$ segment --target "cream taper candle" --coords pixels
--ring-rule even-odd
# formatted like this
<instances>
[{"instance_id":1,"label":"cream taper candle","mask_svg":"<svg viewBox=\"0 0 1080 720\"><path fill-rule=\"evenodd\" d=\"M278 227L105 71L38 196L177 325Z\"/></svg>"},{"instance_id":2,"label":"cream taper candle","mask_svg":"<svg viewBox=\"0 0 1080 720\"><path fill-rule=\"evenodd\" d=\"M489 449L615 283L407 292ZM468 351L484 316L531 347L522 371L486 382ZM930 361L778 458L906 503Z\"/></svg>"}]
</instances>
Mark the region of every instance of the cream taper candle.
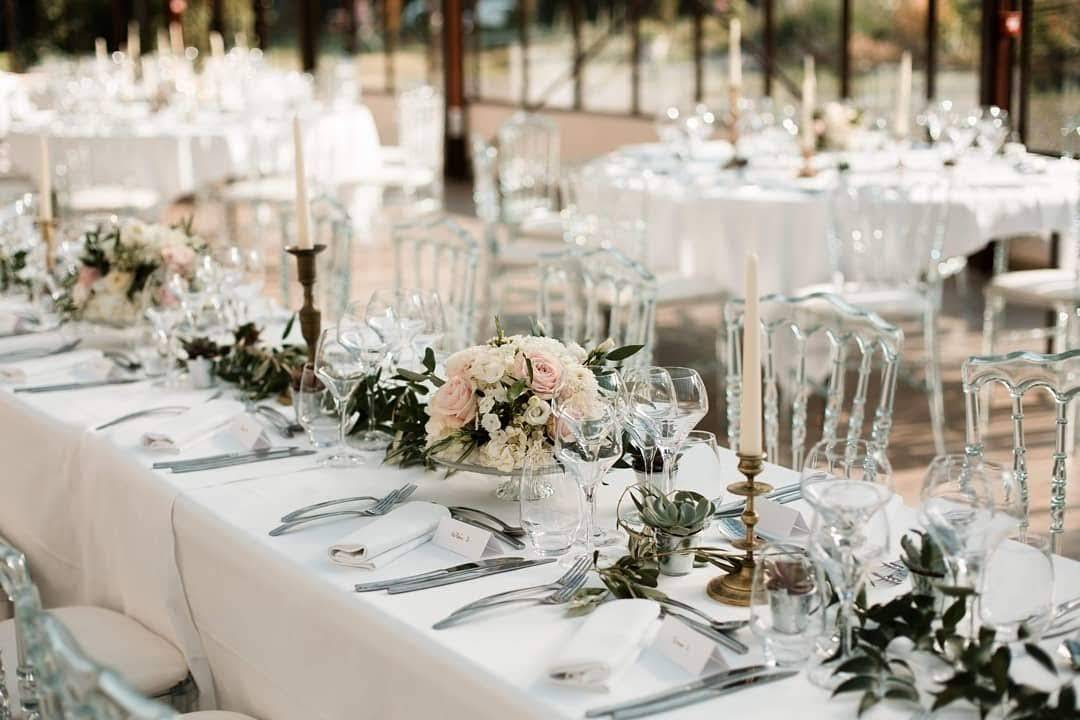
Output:
<instances>
[{"instance_id":1,"label":"cream taper candle","mask_svg":"<svg viewBox=\"0 0 1080 720\"><path fill-rule=\"evenodd\" d=\"M39 135L40 161L39 198L39 219L43 221L51 221L53 218L50 158L48 140L45 135Z\"/></svg>"},{"instance_id":2,"label":"cream taper candle","mask_svg":"<svg viewBox=\"0 0 1080 720\"><path fill-rule=\"evenodd\" d=\"M741 43L741 21L737 18L732 18L729 27L729 85L733 88L741 88L742 80Z\"/></svg>"},{"instance_id":3,"label":"cream taper candle","mask_svg":"<svg viewBox=\"0 0 1080 720\"><path fill-rule=\"evenodd\" d=\"M745 309L744 314L742 360L742 380L739 452L748 455L762 454L762 403L760 345L760 319L758 293L758 256L754 253L749 253L745 258L744 287Z\"/></svg>"},{"instance_id":4,"label":"cream taper candle","mask_svg":"<svg viewBox=\"0 0 1080 720\"><path fill-rule=\"evenodd\" d=\"M209 36L209 41L211 52L211 57L217 60L224 58L225 50L224 39L220 32L212 31Z\"/></svg>"},{"instance_id":5,"label":"cream taper candle","mask_svg":"<svg viewBox=\"0 0 1080 720\"><path fill-rule=\"evenodd\" d=\"M98 64L106 64L109 58L106 39L102 37L97 37L95 40L95 56Z\"/></svg>"},{"instance_id":6,"label":"cream taper candle","mask_svg":"<svg viewBox=\"0 0 1080 720\"><path fill-rule=\"evenodd\" d=\"M171 51L173 55L179 58L183 57L185 53L185 47L182 27L179 22L175 21L169 23L168 31Z\"/></svg>"},{"instance_id":7,"label":"cream taper candle","mask_svg":"<svg viewBox=\"0 0 1080 720\"><path fill-rule=\"evenodd\" d=\"M805 55L804 60L804 75L802 87L801 126L801 142L803 150L807 152L813 152L816 147L816 135L813 116L816 97L816 80L815 61L812 55Z\"/></svg>"},{"instance_id":8,"label":"cream taper candle","mask_svg":"<svg viewBox=\"0 0 1080 720\"><path fill-rule=\"evenodd\" d=\"M294 146L294 163L296 194L296 238L297 246L302 249L312 249L313 243L310 234L310 220L306 182L302 135L300 121L298 116L294 116L293 124Z\"/></svg>"},{"instance_id":9,"label":"cream taper candle","mask_svg":"<svg viewBox=\"0 0 1080 720\"><path fill-rule=\"evenodd\" d=\"M135 65L139 63L141 55L141 48L140 27L138 21L131 21L128 25L128 30L126 51L130 61Z\"/></svg>"},{"instance_id":10,"label":"cream taper candle","mask_svg":"<svg viewBox=\"0 0 1080 720\"><path fill-rule=\"evenodd\" d=\"M910 110L912 86L912 57L910 52L906 51L902 55L899 70L896 114L895 121L895 133L898 138L903 139L909 135L910 127Z\"/></svg>"}]
</instances>

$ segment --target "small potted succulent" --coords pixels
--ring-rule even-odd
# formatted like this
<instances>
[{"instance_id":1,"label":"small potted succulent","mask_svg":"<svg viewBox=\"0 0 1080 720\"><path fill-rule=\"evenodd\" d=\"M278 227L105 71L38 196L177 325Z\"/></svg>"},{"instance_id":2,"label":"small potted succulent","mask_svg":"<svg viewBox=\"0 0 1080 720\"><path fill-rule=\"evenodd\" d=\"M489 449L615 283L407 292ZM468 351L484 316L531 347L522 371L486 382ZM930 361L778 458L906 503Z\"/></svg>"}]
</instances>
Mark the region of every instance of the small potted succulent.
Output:
<instances>
[{"instance_id":1,"label":"small potted succulent","mask_svg":"<svg viewBox=\"0 0 1080 720\"><path fill-rule=\"evenodd\" d=\"M214 341L204 336L190 339L182 339L181 343L187 357L186 365L192 387L196 389L206 389L212 387L215 382L215 363L222 353L222 348Z\"/></svg>"},{"instance_id":2,"label":"small potted succulent","mask_svg":"<svg viewBox=\"0 0 1080 720\"><path fill-rule=\"evenodd\" d=\"M714 512L713 503L702 495L691 491L677 491L668 496L648 486L643 486L630 491L630 496L640 515L642 523L651 530L655 540L658 565L661 573L670 576L687 575L693 568L695 552L701 532L708 527Z\"/></svg>"},{"instance_id":3,"label":"small potted succulent","mask_svg":"<svg viewBox=\"0 0 1080 720\"><path fill-rule=\"evenodd\" d=\"M911 533L905 534L901 540L902 554L900 560L909 570L914 594L932 596L936 599L937 606L942 607L945 597L938 587L947 578L947 568L941 548L937 544L926 532L914 529Z\"/></svg>"},{"instance_id":4,"label":"small potted succulent","mask_svg":"<svg viewBox=\"0 0 1080 720\"><path fill-rule=\"evenodd\" d=\"M795 555L788 553L779 553L774 556L763 558L764 585L767 595L774 630L784 634L795 635L805 632L809 624L811 612L816 602L817 581L811 566Z\"/></svg>"}]
</instances>

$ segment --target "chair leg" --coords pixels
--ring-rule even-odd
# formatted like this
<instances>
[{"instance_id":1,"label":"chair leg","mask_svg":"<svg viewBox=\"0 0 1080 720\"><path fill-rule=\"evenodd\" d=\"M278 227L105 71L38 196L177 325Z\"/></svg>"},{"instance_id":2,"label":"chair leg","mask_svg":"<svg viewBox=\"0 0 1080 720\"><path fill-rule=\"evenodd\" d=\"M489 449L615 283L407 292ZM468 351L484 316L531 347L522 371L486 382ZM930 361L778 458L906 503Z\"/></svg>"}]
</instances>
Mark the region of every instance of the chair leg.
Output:
<instances>
[{"instance_id":1,"label":"chair leg","mask_svg":"<svg viewBox=\"0 0 1080 720\"><path fill-rule=\"evenodd\" d=\"M988 287L984 295L983 341L982 348L983 355L994 355L996 351L997 332L1000 327L1004 308L1004 299ZM984 435L988 432L991 400L991 387L988 385L980 390L979 407L979 416L978 420L980 435Z\"/></svg>"},{"instance_id":2,"label":"chair leg","mask_svg":"<svg viewBox=\"0 0 1080 720\"><path fill-rule=\"evenodd\" d=\"M926 310L923 328L927 355L926 360L926 369L929 409L936 454L941 455L946 453L945 434L945 416L940 366L939 344L936 309L931 303Z\"/></svg>"}]
</instances>

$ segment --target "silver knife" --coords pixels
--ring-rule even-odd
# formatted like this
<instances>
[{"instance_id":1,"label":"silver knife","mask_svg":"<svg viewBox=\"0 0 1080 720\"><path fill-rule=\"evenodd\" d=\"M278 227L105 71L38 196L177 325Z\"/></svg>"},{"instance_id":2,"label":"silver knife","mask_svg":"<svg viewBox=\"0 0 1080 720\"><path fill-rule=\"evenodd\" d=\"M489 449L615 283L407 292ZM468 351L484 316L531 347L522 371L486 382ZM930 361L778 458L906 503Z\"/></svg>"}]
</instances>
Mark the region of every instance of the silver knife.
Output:
<instances>
[{"instance_id":1,"label":"silver knife","mask_svg":"<svg viewBox=\"0 0 1080 720\"><path fill-rule=\"evenodd\" d=\"M398 594L433 588L525 568L548 564L554 562L557 558L547 558L534 560L524 560L517 563L507 564L495 567L464 571L450 575L427 580L396 585L388 588L388 594Z\"/></svg>"},{"instance_id":2,"label":"silver knife","mask_svg":"<svg viewBox=\"0 0 1080 720\"><path fill-rule=\"evenodd\" d=\"M94 428L96 432L141 417L160 414L178 414L190 409L189 406L163 406L136 411L116 418L100 425Z\"/></svg>"},{"instance_id":3,"label":"silver knife","mask_svg":"<svg viewBox=\"0 0 1080 720\"><path fill-rule=\"evenodd\" d=\"M517 564L526 559L519 556L510 556L470 562L404 577L358 584L354 586L356 592L367 592L387 589L393 585L413 583L435 578L458 572L481 568L494 567L509 564Z\"/></svg>"},{"instance_id":4,"label":"silver knife","mask_svg":"<svg viewBox=\"0 0 1080 720\"><path fill-rule=\"evenodd\" d=\"M641 705L611 714L614 720L630 720L661 712L665 712L725 695L760 684L765 684L789 678L799 674L794 670L762 673L727 682L670 698Z\"/></svg>"},{"instance_id":5,"label":"silver knife","mask_svg":"<svg viewBox=\"0 0 1080 720\"><path fill-rule=\"evenodd\" d=\"M291 450L255 456L218 461L204 465L173 467L169 470L174 474L178 474L217 469L280 459L299 457L316 454L316 450L304 450L295 449Z\"/></svg>"},{"instance_id":6,"label":"silver knife","mask_svg":"<svg viewBox=\"0 0 1080 720\"><path fill-rule=\"evenodd\" d=\"M632 700L588 710L585 714L586 718L600 717L641 705L657 702L685 693L695 692L710 686L727 682L740 678L769 671L768 666L759 664L725 670L716 672L672 688Z\"/></svg>"},{"instance_id":7,"label":"silver knife","mask_svg":"<svg viewBox=\"0 0 1080 720\"><path fill-rule=\"evenodd\" d=\"M129 384L143 381L145 378L122 378L120 379L80 382L75 382L59 384L39 386L28 386L13 389L15 393L44 393L49 392L74 390L107 386Z\"/></svg>"},{"instance_id":8,"label":"silver knife","mask_svg":"<svg viewBox=\"0 0 1080 720\"><path fill-rule=\"evenodd\" d=\"M156 462L152 465L152 469L166 469L180 466L204 464L219 461L254 456L262 453L279 452L299 449L299 446L276 446L258 450L240 451L183 460L160 461Z\"/></svg>"}]
</instances>

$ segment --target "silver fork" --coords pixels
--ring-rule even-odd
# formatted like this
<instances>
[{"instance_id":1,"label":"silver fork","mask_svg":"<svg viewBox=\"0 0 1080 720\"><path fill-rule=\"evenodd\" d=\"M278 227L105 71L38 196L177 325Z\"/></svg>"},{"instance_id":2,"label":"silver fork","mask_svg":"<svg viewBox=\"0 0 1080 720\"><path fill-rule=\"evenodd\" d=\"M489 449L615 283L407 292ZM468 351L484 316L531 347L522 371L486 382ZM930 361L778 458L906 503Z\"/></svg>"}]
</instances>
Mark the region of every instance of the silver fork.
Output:
<instances>
[{"instance_id":1,"label":"silver fork","mask_svg":"<svg viewBox=\"0 0 1080 720\"><path fill-rule=\"evenodd\" d=\"M455 611L450 615L434 624L433 629L439 630L456 625L479 613L492 609L518 603L525 603L541 605L556 605L568 603L584 584L587 578L587 573L583 572L574 582L564 585L544 596L519 597L490 602L477 606L466 606Z\"/></svg>"},{"instance_id":2,"label":"silver fork","mask_svg":"<svg viewBox=\"0 0 1080 720\"><path fill-rule=\"evenodd\" d=\"M390 493L372 506L363 510L339 511L304 517L282 524L270 531L268 535L276 537L290 531L298 526L310 522L335 517L349 516L356 517L373 517L385 514L391 510L394 506L405 499L413 493L417 486L413 483Z\"/></svg>"},{"instance_id":3,"label":"silver fork","mask_svg":"<svg viewBox=\"0 0 1080 720\"><path fill-rule=\"evenodd\" d=\"M555 591L586 577L591 564L591 557L583 555L577 559L561 577L550 583L497 593L467 604L457 609L455 613L487 604L513 598L519 598L523 599L541 597L546 593Z\"/></svg>"}]
</instances>

